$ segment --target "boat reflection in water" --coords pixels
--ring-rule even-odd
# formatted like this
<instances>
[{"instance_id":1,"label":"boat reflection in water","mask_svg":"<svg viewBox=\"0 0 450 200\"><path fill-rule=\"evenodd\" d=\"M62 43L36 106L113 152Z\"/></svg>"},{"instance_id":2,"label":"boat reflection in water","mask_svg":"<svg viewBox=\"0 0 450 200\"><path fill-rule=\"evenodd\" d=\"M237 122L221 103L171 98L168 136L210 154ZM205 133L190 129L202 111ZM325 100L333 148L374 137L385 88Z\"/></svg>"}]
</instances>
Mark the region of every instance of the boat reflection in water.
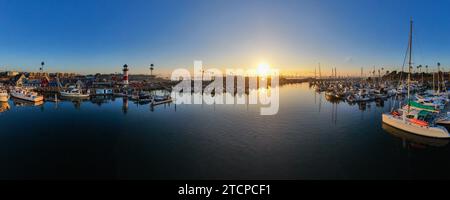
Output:
<instances>
[{"instance_id":1,"label":"boat reflection in water","mask_svg":"<svg viewBox=\"0 0 450 200\"><path fill-rule=\"evenodd\" d=\"M333 103L337 103L344 102L344 100L335 98L331 96L327 95L325 95L325 98L328 102Z\"/></svg>"},{"instance_id":2,"label":"boat reflection in water","mask_svg":"<svg viewBox=\"0 0 450 200\"><path fill-rule=\"evenodd\" d=\"M13 98L13 102L16 107L21 107L38 106L42 106L44 103L44 101L39 101L35 102L23 100L15 98Z\"/></svg>"},{"instance_id":3,"label":"boat reflection in water","mask_svg":"<svg viewBox=\"0 0 450 200\"><path fill-rule=\"evenodd\" d=\"M384 104L385 100L381 99L378 99L374 102L376 102L376 106L378 107L382 107L380 108L384 107Z\"/></svg>"},{"instance_id":4,"label":"boat reflection in water","mask_svg":"<svg viewBox=\"0 0 450 200\"><path fill-rule=\"evenodd\" d=\"M406 132L388 125L383 123L381 128L391 135L395 137L400 138L403 142L403 146L406 148L410 147L413 148L426 148L427 146L432 147L443 147L447 145L450 141L449 139L443 139L427 137L422 136Z\"/></svg>"},{"instance_id":5,"label":"boat reflection in water","mask_svg":"<svg viewBox=\"0 0 450 200\"><path fill-rule=\"evenodd\" d=\"M80 110L81 106L81 105L83 102L83 100L79 99L81 100L72 100L71 102L73 103L74 107L76 110Z\"/></svg>"},{"instance_id":6,"label":"boat reflection in water","mask_svg":"<svg viewBox=\"0 0 450 200\"><path fill-rule=\"evenodd\" d=\"M10 106L8 102L0 102L0 113L8 111L10 108Z\"/></svg>"},{"instance_id":7,"label":"boat reflection in water","mask_svg":"<svg viewBox=\"0 0 450 200\"><path fill-rule=\"evenodd\" d=\"M91 96L90 101L95 104L99 106L102 106L100 105L105 104L115 100L116 99L112 96L110 95L98 95L94 96Z\"/></svg>"}]
</instances>

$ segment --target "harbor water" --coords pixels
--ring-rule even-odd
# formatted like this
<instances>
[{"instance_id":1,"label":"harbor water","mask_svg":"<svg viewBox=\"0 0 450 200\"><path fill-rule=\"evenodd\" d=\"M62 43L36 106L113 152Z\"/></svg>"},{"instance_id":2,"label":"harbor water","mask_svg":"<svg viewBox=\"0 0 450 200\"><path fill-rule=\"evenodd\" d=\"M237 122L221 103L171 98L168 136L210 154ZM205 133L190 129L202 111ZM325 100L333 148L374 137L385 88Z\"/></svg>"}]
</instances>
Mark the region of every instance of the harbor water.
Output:
<instances>
[{"instance_id":1,"label":"harbor water","mask_svg":"<svg viewBox=\"0 0 450 200\"><path fill-rule=\"evenodd\" d=\"M362 105L328 101L323 94L317 93L306 83L280 86L280 109L277 115L265 116L260 115L260 105L181 105L169 104L152 107L148 104L140 105L122 98L101 98L80 102L62 101L57 103L48 101L42 105L31 105L11 100L3 107L0 117L0 179L364 179L450 178L450 141L419 137L382 125L381 113L388 111L394 101L390 99L383 102L373 102Z\"/></svg>"}]
</instances>

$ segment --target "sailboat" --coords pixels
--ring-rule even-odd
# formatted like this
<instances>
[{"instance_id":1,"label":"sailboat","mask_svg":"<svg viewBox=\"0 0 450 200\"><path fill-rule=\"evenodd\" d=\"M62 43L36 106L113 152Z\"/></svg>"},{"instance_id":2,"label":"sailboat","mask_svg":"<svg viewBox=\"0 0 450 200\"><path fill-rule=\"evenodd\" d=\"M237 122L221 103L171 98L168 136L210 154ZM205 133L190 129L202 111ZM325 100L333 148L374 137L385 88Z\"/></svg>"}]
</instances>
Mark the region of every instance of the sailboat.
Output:
<instances>
[{"instance_id":1,"label":"sailboat","mask_svg":"<svg viewBox=\"0 0 450 200\"><path fill-rule=\"evenodd\" d=\"M396 110L389 113L382 113L382 122L386 124L401 130L418 135L436 138L450 138L450 135L446 128L442 126L436 125L436 116L431 112L424 110L419 110L411 109L409 105L406 109L400 108ZM413 21L411 20L410 24L409 43L408 47L409 53L408 73L407 88L407 98L408 106L410 103L411 78L412 58L412 43Z\"/></svg>"}]
</instances>

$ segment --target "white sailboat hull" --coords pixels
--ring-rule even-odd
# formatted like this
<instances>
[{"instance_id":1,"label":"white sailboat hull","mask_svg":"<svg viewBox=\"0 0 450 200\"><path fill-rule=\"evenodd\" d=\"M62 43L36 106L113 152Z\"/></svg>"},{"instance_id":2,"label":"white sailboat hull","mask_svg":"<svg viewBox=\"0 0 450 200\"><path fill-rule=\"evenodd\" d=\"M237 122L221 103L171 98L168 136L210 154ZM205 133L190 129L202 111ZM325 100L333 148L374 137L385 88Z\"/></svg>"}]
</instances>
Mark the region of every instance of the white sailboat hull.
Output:
<instances>
[{"instance_id":1,"label":"white sailboat hull","mask_svg":"<svg viewBox=\"0 0 450 200\"><path fill-rule=\"evenodd\" d=\"M437 138L450 138L450 136L449 132L445 128L441 126L431 127L425 126L421 126L399 118L397 118L389 114L382 114L382 122L391 126L407 132L423 136Z\"/></svg>"}]
</instances>

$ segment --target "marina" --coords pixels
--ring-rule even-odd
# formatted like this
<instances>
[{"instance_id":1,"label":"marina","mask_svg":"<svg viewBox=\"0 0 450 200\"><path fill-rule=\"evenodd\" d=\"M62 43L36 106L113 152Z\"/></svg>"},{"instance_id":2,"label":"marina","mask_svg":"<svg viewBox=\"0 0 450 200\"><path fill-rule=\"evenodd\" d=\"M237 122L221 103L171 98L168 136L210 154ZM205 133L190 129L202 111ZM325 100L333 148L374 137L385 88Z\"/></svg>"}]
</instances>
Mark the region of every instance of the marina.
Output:
<instances>
[{"instance_id":1,"label":"marina","mask_svg":"<svg viewBox=\"0 0 450 200\"><path fill-rule=\"evenodd\" d=\"M382 123L382 114L390 111L393 104L397 104L394 96L381 101L372 101L361 104L327 99L324 92L318 93L308 83L284 85L280 87L280 110L278 115L268 116L259 115L259 105L185 105L165 104L154 107L149 104L140 104L124 97L98 97L90 100L47 102L40 105L26 104L11 98L2 108L10 107L0 114L0 127L16 127L12 130L0 133L0 161L9 163L0 167L0 177L4 179L15 178L37 179L41 177L51 178L152 179L228 178L247 179L259 178L308 179L329 178L333 179L386 178L449 178L450 174L447 169L450 165L448 140L419 136L405 132ZM330 173L330 168L338 170ZM376 165L377 173L372 170ZM33 131L29 131L28 127L33 127Z\"/></svg>"},{"instance_id":2,"label":"marina","mask_svg":"<svg viewBox=\"0 0 450 200\"><path fill-rule=\"evenodd\" d=\"M175 180L164 182L152 182L150 187L130 187L149 194L178 199L282 199L277 195L293 193L296 198L304 196L301 190L314 191L287 180L385 180L450 179L450 44L449 1L350 0L342 1L316 0L287 0L212 1L198 0L156 1L44 0L40 1L0 0L0 172L0 180ZM348 195L355 192L349 186L342 190L332 186ZM98 191L99 187L80 183ZM328 191L326 187L319 186L321 191ZM403 191L396 187L391 190Z\"/></svg>"}]
</instances>

